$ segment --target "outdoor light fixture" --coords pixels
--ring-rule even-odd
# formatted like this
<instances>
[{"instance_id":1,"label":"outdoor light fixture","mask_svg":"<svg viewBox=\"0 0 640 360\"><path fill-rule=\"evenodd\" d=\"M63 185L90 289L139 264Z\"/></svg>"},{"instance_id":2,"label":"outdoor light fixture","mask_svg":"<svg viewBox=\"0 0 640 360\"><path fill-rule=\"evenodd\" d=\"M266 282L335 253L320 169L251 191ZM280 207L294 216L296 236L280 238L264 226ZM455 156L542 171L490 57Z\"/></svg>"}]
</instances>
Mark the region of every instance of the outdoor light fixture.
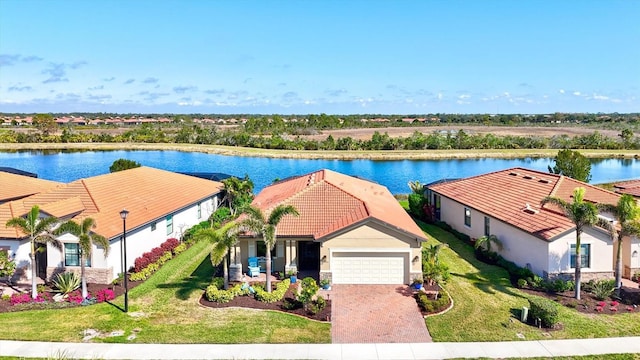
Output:
<instances>
[{"instance_id":1,"label":"outdoor light fixture","mask_svg":"<svg viewBox=\"0 0 640 360\"><path fill-rule=\"evenodd\" d=\"M419 261L419 257L417 255L413 258L412 262L415 263Z\"/></svg>"},{"instance_id":2,"label":"outdoor light fixture","mask_svg":"<svg viewBox=\"0 0 640 360\"><path fill-rule=\"evenodd\" d=\"M127 264L127 258L126 235L126 219L130 211L124 209L120 212L120 216L123 221L123 242L124 270L123 274L124 280L124 313L128 312L128 287Z\"/></svg>"},{"instance_id":3,"label":"outdoor light fixture","mask_svg":"<svg viewBox=\"0 0 640 360\"><path fill-rule=\"evenodd\" d=\"M323 263L327 261L327 256L325 255L323 255L321 260Z\"/></svg>"}]
</instances>

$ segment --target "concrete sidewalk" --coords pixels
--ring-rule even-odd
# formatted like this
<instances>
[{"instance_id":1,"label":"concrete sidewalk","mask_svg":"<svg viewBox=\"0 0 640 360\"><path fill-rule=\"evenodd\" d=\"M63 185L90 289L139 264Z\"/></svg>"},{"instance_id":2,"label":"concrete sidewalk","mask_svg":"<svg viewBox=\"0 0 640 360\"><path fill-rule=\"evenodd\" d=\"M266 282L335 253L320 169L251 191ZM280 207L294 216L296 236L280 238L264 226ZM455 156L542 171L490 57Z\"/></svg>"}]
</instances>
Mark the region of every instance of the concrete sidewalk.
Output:
<instances>
[{"instance_id":1,"label":"concrete sidewalk","mask_svg":"<svg viewBox=\"0 0 640 360\"><path fill-rule=\"evenodd\" d=\"M196 344L126 344L29 342L0 340L0 356L97 359L356 359L439 359L472 357L473 358L547 357L625 353L640 353L640 337L623 337L615 338L497 342L461 343L349 344L244 344L222 345Z\"/></svg>"}]
</instances>

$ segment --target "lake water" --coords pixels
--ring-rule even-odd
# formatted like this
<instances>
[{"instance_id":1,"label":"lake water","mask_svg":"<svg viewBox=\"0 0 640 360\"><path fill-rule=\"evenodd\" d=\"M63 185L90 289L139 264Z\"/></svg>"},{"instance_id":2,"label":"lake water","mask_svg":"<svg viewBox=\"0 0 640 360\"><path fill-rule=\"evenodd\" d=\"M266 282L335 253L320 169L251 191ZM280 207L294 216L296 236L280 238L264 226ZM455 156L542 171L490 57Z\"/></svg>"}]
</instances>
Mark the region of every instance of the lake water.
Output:
<instances>
[{"instance_id":1,"label":"lake water","mask_svg":"<svg viewBox=\"0 0 640 360\"><path fill-rule=\"evenodd\" d=\"M275 180L303 174L324 168L372 180L388 187L392 193L409 193L408 181L418 180L422 183L427 183L444 178L461 178L513 167L523 167L547 172L547 166L554 162L548 158L498 159L403 160L384 161L368 160L316 160L226 156L192 152L166 151L102 151L45 153L36 151L24 152L0 152L0 167L12 167L38 174L40 178L64 182L108 173L110 165L116 160L122 158L137 161L143 165L172 171L191 172L221 172L241 177L247 174L254 181L256 193ZM592 159L592 183L610 182L640 177L640 159Z\"/></svg>"}]
</instances>

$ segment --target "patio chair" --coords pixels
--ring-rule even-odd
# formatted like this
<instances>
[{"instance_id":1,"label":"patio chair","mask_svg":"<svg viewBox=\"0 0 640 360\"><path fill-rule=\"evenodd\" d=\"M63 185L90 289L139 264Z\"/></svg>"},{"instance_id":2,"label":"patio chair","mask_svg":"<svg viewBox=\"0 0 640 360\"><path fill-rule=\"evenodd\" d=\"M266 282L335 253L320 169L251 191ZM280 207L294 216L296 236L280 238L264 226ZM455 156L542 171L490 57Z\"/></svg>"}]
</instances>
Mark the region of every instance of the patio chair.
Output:
<instances>
[{"instance_id":1,"label":"patio chair","mask_svg":"<svg viewBox=\"0 0 640 360\"><path fill-rule=\"evenodd\" d=\"M249 257L248 260L248 275L251 277L258 277L260 273L260 267L258 263L258 258L256 257Z\"/></svg>"}]
</instances>

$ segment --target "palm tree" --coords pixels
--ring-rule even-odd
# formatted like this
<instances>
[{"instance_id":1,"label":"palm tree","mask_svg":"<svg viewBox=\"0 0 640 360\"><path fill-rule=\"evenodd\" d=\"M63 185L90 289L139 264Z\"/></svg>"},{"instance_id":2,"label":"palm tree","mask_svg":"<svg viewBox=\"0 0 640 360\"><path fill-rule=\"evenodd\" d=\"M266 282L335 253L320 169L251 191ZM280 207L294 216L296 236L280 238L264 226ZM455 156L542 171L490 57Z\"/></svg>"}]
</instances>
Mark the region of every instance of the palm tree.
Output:
<instances>
[{"instance_id":1,"label":"palm tree","mask_svg":"<svg viewBox=\"0 0 640 360\"><path fill-rule=\"evenodd\" d=\"M411 189L412 193L414 193L422 195L424 191L423 185L417 180L413 181L409 181L408 184L409 188Z\"/></svg>"},{"instance_id":2,"label":"palm tree","mask_svg":"<svg viewBox=\"0 0 640 360\"><path fill-rule=\"evenodd\" d=\"M77 237L80 253L81 285L82 283L82 296L84 300L88 295L85 269L87 260L91 258L93 244L102 247L105 258L108 254L110 247L109 241L104 237L91 231L96 225L95 220L89 217L87 217L79 224L72 220L70 220L62 224L59 228L55 230L55 234L58 235L65 233L69 233Z\"/></svg>"},{"instance_id":3,"label":"palm tree","mask_svg":"<svg viewBox=\"0 0 640 360\"><path fill-rule=\"evenodd\" d=\"M617 241L615 273L615 278L617 290L619 293L622 280L622 260L621 251L623 243L625 237L640 236L640 208L633 196L626 194L621 197L616 205L605 204L599 206L601 211L612 213L618 223L617 227L613 223L601 218L598 221L597 225L606 229L609 233L613 241Z\"/></svg>"},{"instance_id":4,"label":"palm tree","mask_svg":"<svg viewBox=\"0 0 640 360\"><path fill-rule=\"evenodd\" d=\"M440 262L439 255L441 250L449 245L445 243L438 244L432 245L423 250L424 261L422 266L424 279L427 281L427 286L432 286L445 280L449 277L448 270L448 266Z\"/></svg>"},{"instance_id":5,"label":"palm tree","mask_svg":"<svg viewBox=\"0 0 640 360\"><path fill-rule=\"evenodd\" d=\"M475 249L481 248L485 247L487 252L491 252L491 243L495 244L496 248L500 251L503 247L503 245L496 235L490 234L492 235L486 236L486 235L481 237L477 239L476 240L474 244Z\"/></svg>"},{"instance_id":6,"label":"palm tree","mask_svg":"<svg viewBox=\"0 0 640 360\"><path fill-rule=\"evenodd\" d=\"M226 193L225 197L232 215L235 215L238 210L238 207L242 207L246 203L250 203L253 197L253 192L254 184L246 174L242 180L236 177L232 177L222 180L222 182L225 186Z\"/></svg>"},{"instance_id":7,"label":"palm tree","mask_svg":"<svg viewBox=\"0 0 640 360\"><path fill-rule=\"evenodd\" d=\"M230 248L237 244L238 236L243 230L238 224L230 223L219 229L208 228L200 229L194 234L194 238L198 240L208 240L214 244L211 254L211 261L214 266L218 266L222 262L224 262L223 267L224 289L228 289L229 285L229 281L227 257Z\"/></svg>"},{"instance_id":8,"label":"palm tree","mask_svg":"<svg viewBox=\"0 0 640 360\"><path fill-rule=\"evenodd\" d=\"M39 206L34 205L25 218L21 217L16 217L7 221L6 226L15 228L29 237L31 248L30 256L31 264L32 296L33 300L38 296L36 279L37 275L36 265L35 261L36 257L36 251L43 251L41 246L50 243L61 249L61 243L55 239L52 233L52 229L56 224L58 220L54 217L46 217L40 218L40 213Z\"/></svg>"},{"instance_id":9,"label":"palm tree","mask_svg":"<svg viewBox=\"0 0 640 360\"><path fill-rule=\"evenodd\" d=\"M274 247L277 239L276 230L277 226L284 216L289 215L298 216L299 214L295 207L291 205L285 205L281 204L270 211L268 218L262 210L254 206L248 206L243 212L249 216L240 222L240 226L262 236L266 246L266 288L267 292L271 292L271 251Z\"/></svg>"},{"instance_id":10,"label":"palm tree","mask_svg":"<svg viewBox=\"0 0 640 360\"><path fill-rule=\"evenodd\" d=\"M579 187L574 189L573 194L573 202L569 203L557 197L547 196L541 202L541 207L548 203L558 206L565 216L575 224L576 228L575 265L575 298L580 301L581 275L581 235L585 227L595 225L598 220L598 208L592 203L584 201L585 188Z\"/></svg>"}]
</instances>

